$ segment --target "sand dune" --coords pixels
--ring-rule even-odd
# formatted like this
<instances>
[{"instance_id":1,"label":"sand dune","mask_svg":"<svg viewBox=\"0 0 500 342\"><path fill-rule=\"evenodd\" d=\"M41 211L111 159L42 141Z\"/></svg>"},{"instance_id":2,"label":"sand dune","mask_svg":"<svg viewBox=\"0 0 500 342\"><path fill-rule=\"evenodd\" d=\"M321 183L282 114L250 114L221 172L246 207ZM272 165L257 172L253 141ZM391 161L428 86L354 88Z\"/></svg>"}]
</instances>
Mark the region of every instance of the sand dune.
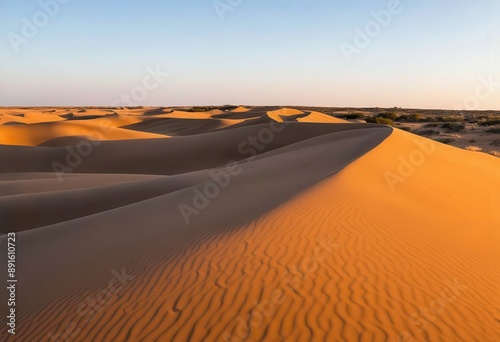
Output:
<instances>
[{"instance_id":1,"label":"sand dune","mask_svg":"<svg viewBox=\"0 0 500 342\"><path fill-rule=\"evenodd\" d=\"M19 313L16 337L8 336L6 341L497 341L500 334L500 167L497 157L460 150L386 126L345 122L321 113L275 108L241 108L228 112L192 113L149 108L104 110L86 109L78 115L96 118L64 120L0 126L0 200L1 234L16 230L19 248L17 262L19 290L16 309ZM84 130L98 128L104 122L113 129L96 139ZM72 111L59 109L37 115L61 118ZM6 121L23 112L22 108L3 112ZM80 153L79 144L92 146L90 153ZM6 325L0 327L0 336L6 336Z\"/></svg>"},{"instance_id":2,"label":"sand dune","mask_svg":"<svg viewBox=\"0 0 500 342\"><path fill-rule=\"evenodd\" d=\"M297 121L302 122L310 122L329 123L344 123L348 121L340 119L321 113L317 112L310 112L309 115L302 117L297 118Z\"/></svg>"},{"instance_id":3,"label":"sand dune","mask_svg":"<svg viewBox=\"0 0 500 342\"><path fill-rule=\"evenodd\" d=\"M237 112L241 113L242 112L246 112L250 110L250 108L242 107L244 106L240 106L237 108L232 110L232 112L238 113Z\"/></svg>"}]
</instances>

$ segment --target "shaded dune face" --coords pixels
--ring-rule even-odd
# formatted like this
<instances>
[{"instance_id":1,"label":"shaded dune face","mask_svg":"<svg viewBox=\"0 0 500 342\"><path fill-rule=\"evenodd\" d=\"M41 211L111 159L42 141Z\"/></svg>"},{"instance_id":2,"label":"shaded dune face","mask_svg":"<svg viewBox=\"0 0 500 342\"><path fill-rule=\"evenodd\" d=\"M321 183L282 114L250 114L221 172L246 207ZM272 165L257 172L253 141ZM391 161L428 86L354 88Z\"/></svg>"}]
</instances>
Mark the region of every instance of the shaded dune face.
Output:
<instances>
[{"instance_id":1,"label":"shaded dune face","mask_svg":"<svg viewBox=\"0 0 500 342\"><path fill-rule=\"evenodd\" d=\"M15 341L497 341L500 334L500 214L500 164L493 156L460 150L386 126L348 123L321 113L278 108L240 109L194 113L165 109L5 110L0 117L0 233L17 232L18 323L16 336L7 336L7 326L0 326L0 336ZM0 262L5 265L6 255L0 254ZM0 313L8 316L4 305Z\"/></svg>"}]
</instances>

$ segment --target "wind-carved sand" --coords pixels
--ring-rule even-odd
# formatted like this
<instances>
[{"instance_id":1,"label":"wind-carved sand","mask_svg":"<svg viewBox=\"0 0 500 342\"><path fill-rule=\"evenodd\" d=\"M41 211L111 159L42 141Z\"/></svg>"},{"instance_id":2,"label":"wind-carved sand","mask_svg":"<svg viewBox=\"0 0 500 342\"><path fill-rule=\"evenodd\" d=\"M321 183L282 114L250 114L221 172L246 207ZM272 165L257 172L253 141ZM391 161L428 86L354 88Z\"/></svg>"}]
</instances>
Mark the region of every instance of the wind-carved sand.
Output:
<instances>
[{"instance_id":1,"label":"wind-carved sand","mask_svg":"<svg viewBox=\"0 0 500 342\"><path fill-rule=\"evenodd\" d=\"M10 341L498 341L500 334L500 200L500 162L496 157L453 148L388 126L348 123L321 113L275 108L241 108L231 111L189 112L158 108L126 109L3 109L0 118L0 211L2 234L17 231L17 335L8 337L5 323L0 329L0 335ZM6 305L1 306L2 317L7 316ZM5 264L6 253L0 253L1 263Z\"/></svg>"}]
</instances>

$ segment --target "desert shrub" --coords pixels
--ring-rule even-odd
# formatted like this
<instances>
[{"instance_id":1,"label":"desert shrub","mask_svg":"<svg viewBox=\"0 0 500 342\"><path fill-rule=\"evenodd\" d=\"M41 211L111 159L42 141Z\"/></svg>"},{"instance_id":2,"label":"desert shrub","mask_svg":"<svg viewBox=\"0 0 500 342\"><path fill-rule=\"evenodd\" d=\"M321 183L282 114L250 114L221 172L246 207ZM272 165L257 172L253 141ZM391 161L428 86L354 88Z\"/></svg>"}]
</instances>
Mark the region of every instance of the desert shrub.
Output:
<instances>
[{"instance_id":1,"label":"desert shrub","mask_svg":"<svg viewBox=\"0 0 500 342\"><path fill-rule=\"evenodd\" d=\"M447 122L443 124L442 125L441 127L455 132L459 132L465 129L465 124L456 122Z\"/></svg>"},{"instance_id":2,"label":"desert shrub","mask_svg":"<svg viewBox=\"0 0 500 342\"><path fill-rule=\"evenodd\" d=\"M470 146L466 146L465 149L471 151L479 152L483 150L482 149L481 147L469 145Z\"/></svg>"},{"instance_id":3,"label":"desert shrub","mask_svg":"<svg viewBox=\"0 0 500 342\"><path fill-rule=\"evenodd\" d=\"M485 131L489 133L500 134L500 127L495 127L491 128Z\"/></svg>"},{"instance_id":4,"label":"desert shrub","mask_svg":"<svg viewBox=\"0 0 500 342\"><path fill-rule=\"evenodd\" d=\"M214 109L214 107L208 106L196 106L186 110L189 112L202 112L209 111Z\"/></svg>"},{"instance_id":5,"label":"desert shrub","mask_svg":"<svg viewBox=\"0 0 500 342\"><path fill-rule=\"evenodd\" d=\"M218 107L219 110L227 111L228 110L233 110L237 108L238 108L238 106L230 105L226 105Z\"/></svg>"},{"instance_id":6,"label":"desert shrub","mask_svg":"<svg viewBox=\"0 0 500 342\"><path fill-rule=\"evenodd\" d=\"M491 118L489 115L476 115L475 118L479 120L487 120Z\"/></svg>"},{"instance_id":7,"label":"desert shrub","mask_svg":"<svg viewBox=\"0 0 500 342\"><path fill-rule=\"evenodd\" d=\"M444 144L448 144L456 140L452 139L453 138L435 138L437 139L433 139L436 141Z\"/></svg>"},{"instance_id":8,"label":"desert shrub","mask_svg":"<svg viewBox=\"0 0 500 342\"><path fill-rule=\"evenodd\" d=\"M428 130L422 130L415 132L415 133L419 135L426 136L437 134L439 134L439 131L434 130L430 129L426 129Z\"/></svg>"},{"instance_id":9,"label":"desert shrub","mask_svg":"<svg viewBox=\"0 0 500 342\"><path fill-rule=\"evenodd\" d=\"M398 117L397 121L412 122L429 122L436 121L436 119L434 117L430 116L426 116L419 114L414 113L412 114L408 114L402 115Z\"/></svg>"},{"instance_id":10,"label":"desert shrub","mask_svg":"<svg viewBox=\"0 0 500 342\"><path fill-rule=\"evenodd\" d=\"M437 121L449 123L447 122L463 122L464 120L464 118L460 116L438 116L436 119Z\"/></svg>"},{"instance_id":11,"label":"desert shrub","mask_svg":"<svg viewBox=\"0 0 500 342\"><path fill-rule=\"evenodd\" d=\"M474 143L477 141L473 139L470 139L469 141L470 143Z\"/></svg>"},{"instance_id":12,"label":"desert shrub","mask_svg":"<svg viewBox=\"0 0 500 342\"><path fill-rule=\"evenodd\" d=\"M349 120L364 119L366 118L365 114L361 113L348 113L350 114L342 115L341 117Z\"/></svg>"},{"instance_id":13,"label":"desert shrub","mask_svg":"<svg viewBox=\"0 0 500 342\"><path fill-rule=\"evenodd\" d=\"M394 124L394 122L392 120L385 118L377 116L378 117L368 117L365 119L367 123L374 123L386 125L393 126Z\"/></svg>"},{"instance_id":14,"label":"desert shrub","mask_svg":"<svg viewBox=\"0 0 500 342\"><path fill-rule=\"evenodd\" d=\"M491 126L500 124L500 119L490 119L492 120L488 120L480 122L479 125L484 126Z\"/></svg>"},{"instance_id":15,"label":"desert shrub","mask_svg":"<svg viewBox=\"0 0 500 342\"><path fill-rule=\"evenodd\" d=\"M400 129L406 131L410 132L412 131L411 127L403 126L399 127Z\"/></svg>"},{"instance_id":16,"label":"desert shrub","mask_svg":"<svg viewBox=\"0 0 500 342\"><path fill-rule=\"evenodd\" d=\"M422 127L428 128L437 127L440 125L437 123L427 123L429 124L426 124Z\"/></svg>"},{"instance_id":17,"label":"desert shrub","mask_svg":"<svg viewBox=\"0 0 500 342\"><path fill-rule=\"evenodd\" d=\"M498 151L490 151L488 152L491 156L492 155L496 157L500 157L500 152Z\"/></svg>"},{"instance_id":18,"label":"desert shrub","mask_svg":"<svg viewBox=\"0 0 500 342\"><path fill-rule=\"evenodd\" d=\"M204 112L213 110L217 109L222 110L232 110L238 108L237 106L229 105L225 105L221 106L195 106L185 111L192 112Z\"/></svg>"},{"instance_id":19,"label":"desert shrub","mask_svg":"<svg viewBox=\"0 0 500 342\"><path fill-rule=\"evenodd\" d=\"M379 117L391 120L393 121L397 119L400 116L397 113L393 112L384 112L386 113L381 113L376 116Z\"/></svg>"}]
</instances>

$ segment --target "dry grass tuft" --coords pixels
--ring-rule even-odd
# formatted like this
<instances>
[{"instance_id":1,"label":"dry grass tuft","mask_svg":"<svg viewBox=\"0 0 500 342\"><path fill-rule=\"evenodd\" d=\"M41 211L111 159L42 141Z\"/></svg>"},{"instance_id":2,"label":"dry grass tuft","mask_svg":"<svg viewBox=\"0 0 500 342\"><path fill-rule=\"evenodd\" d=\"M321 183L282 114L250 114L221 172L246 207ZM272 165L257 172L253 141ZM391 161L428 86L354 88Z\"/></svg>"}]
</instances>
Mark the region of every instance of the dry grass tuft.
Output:
<instances>
[{"instance_id":1,"label":"dry grass tuft","mask_svg":"<svg viewBox=\"0 0 500 342\"><path fill-rule=\"evenodd\" d=\"M465 149L471 151L479 152L482 151L482 148L477 146L473 146L469 145L470 146L466 146Z\"/></svg>"}]
</instances>

